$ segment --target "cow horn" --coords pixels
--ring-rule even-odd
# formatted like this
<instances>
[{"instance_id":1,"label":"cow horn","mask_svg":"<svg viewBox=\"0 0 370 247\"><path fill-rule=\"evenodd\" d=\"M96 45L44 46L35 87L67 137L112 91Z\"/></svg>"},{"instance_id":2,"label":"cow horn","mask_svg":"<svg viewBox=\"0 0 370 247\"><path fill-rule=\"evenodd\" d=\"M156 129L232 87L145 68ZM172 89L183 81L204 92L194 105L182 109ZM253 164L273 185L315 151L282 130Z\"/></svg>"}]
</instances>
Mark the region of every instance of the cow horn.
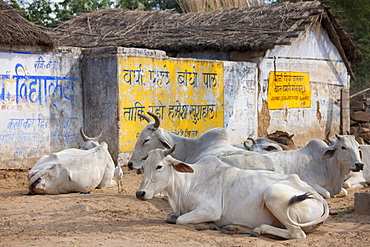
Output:
<instances>
[{"instance_id":1,"label":"cow horn","mask_svg":"<svg viewBox=\"0 0 370 247\"><path fill-rule=\"evenodd\" d=\"M155 121L154 126L156 128L158 128L160 126L160 122L159 118L156 114L149 112L147 112L149 115L153 117Z\"/></svg>"},{"instance_id":2,"label":"cow horn","mask_svg":"<svg viewBox=\"0 0 370 247\"><path fill-rule=\"evenodd\" d=\"M85 134L82 127L80 129L80 133L83 140L86 141L88 140L88 138Z\"/></svg>"},{"instance_id":3,"label":"cow horn","mask_svg":"<svg viewBox=\"0 0 370 247\"><path fill-rule=\"evenodd\" d=\"M336 134L335 135L338 140L342 138L340 135Z\"/></svg>"},{"instance_id":4,"label":"cow horn","mask_svg":"<svg viewBox=\"0 0 370 247\"><path fill-rule=\"evenodd\" d=\"M247 140L251 140L254 146L255 144L256 146L256 141L252 138L248 137Z\"/></svg>"},{"instance_id":5,"label":"cow horn","mask_svg":"<svg viewBox=\"0 0 370 247\"><path fill-rule=\"evenodd\" d=\"M331 130L329 130L326 135L325 141L326 139L327 144L331 143L330 138L329 140L330 131Z\"/></svg>"},{"instance_id":6,"label":"cow horn","mask_svg":"<svg viewBox=\"0 0 370 247\"><path fill-rule=\"evenodd\" d=\"M97 140L99 140L100 139L102 135L102 130L99 135L94 138Z\"/></svg>"},{"instance_id":7,"label":"cow horn","mask_svg":"<svg viewBox=\"0 0 370 247\"><path fill-rule=\"evenodd\" d=\"M168 149L163 152L164 157L165 157L170 154L174 152L176 145L176 144L170 149Z\"/></svg>"},{"instance_id":8,"label":"cow horn","mask_svg":"<svg viewBox=\"0 0 370 247\"><path fill-rule=\"evenodd\" d=\"M148 116L138 113L139 116L144 119L149 123L151 122L150 118Z\"/></svg>"},{"instance_id":9,"label":"cow horn","mask_svg":"<svg viewBox=\"0 0 370 247\"><path fill-rule=\"evenodd\" d=\"M250 151L251 149L251 147L247 145L247 141L250 140L252 141L253 145L251 146L256 145L256 141L252 138L248 137L246 141L245 140L243 144L246 149Z\"/></svg>"},{"instance_id":10,"label":"cow horn","mask_svg":"<svg viewBox=\"0 0 370 247\"><path fill-rule=\"evenodd\" d=\"M292 134L287 136L291 139L293 136L294 138L294 134Z\"/></svg>"}]
</instances>

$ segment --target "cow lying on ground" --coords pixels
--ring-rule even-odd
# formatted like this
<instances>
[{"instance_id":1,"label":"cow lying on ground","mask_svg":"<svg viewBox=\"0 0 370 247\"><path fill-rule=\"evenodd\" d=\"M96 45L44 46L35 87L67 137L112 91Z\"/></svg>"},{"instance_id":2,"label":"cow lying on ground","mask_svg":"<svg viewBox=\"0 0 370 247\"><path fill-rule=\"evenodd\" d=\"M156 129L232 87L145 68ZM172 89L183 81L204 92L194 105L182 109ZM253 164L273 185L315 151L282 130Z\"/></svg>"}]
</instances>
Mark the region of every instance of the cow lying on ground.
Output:
<instances>
[{"instance_id":1,"label":"cow lying on ground","mask_svg":"<svg viewBox=\"0 0 370 247\"><path fill-rule=\"evenodd\" d=\"M346 188L364 188L368 187L368 184L370 184L370 145L360 145L360 148L362 152L362 158L364 165L363 171L357 172L350 172L345 178L345 182L343 183L343 187Z\"/></svg>"},{"instance_id":2,"label":"cow lying on ground","mask_svg":"<svg viewBox=\"0 0 370 247\"><path fill-rule=\"evenodd\" d=\"M87 192L97 188L105 188L112 185L113 174L115 166L108 149L108 145L104 142L93 148L86 150L72 148L41 157L35 165L30 170L28 174L28 187L30 194L57 194L75 192Z\"/></svg>"},{"instance_id":3,"label":"cow lying on ground","mask_svg":"<svg viewBox=\"0 0 370 247\"><path fill-rule=\"evenodd\" d=\"M362 152L362 160L364 164L363 170L358 172L351 172L345 176L343 186L343 188L364 188L368 187L368 184L370 184L370 145L360 145L360 148ZM325 142L329 145L333 145L336 143L337 139L335 135L331 137L329 137L330 131L328 131L326 137L327 138L323 141ZM359 127L354 135L356 137L359 133L360 128Z\"/></svg>"},{"instance_id":4,"label":"cow lying on ground","mask_svg":"<svg viewBox=\"0 0 370 247\"><path fill-rule=\"evenodd\" d=\"M194 163L204 156L211 155L218 157L225 162L233 166L245 169L259 169L275 171L282 173L282 169L273 162L273 160L258 153L247 151L233 146L228 142L226 130L222 128L215 128L208 131L198 138L188 138L176 135L160 127L160 120L155 114L148 112L149 115L153 117L154 122L151 122L150 118L141 114L138 115L145 119L148 123L146 127L141 132L136 143L130 160L128 164L129 169L139 169L139 173L145 159L150 151L156 148L165 148L169 149L176 144L177 148L177 152L174 154L174 158L190 163Z\"/></svg>"},{"instance_id":5,"label":"cow lying on ground","mask_svg":"<svg viewBox=\"0 0 370 247\"><path fill-rule=\"evenodd\" d=\"M214 224L216 228L222 228L223 232L232 233L237 232L249 233L253 232L253 237L262 234L268 234L287 239L298 238L306 238L306 233L312 231L327 219L329 212L328 204L317 192L306 183L299 179L297 175L288 175L267 171L244 170L229 166L214 156L208 156L201 159L196 164L189 164L176 159L169 155L174 151L175 146L170 150L156 149L151 151L143 166L145 172L140 186L136 193L136 197L141 200L150 200L157 194L163 192L168 195L168 200L173 211L167 215L167 222L183 225L191 225L198 229L210 229L210 223Z\"/></svg>"},{"instance_id":6,"label":"cow lying on ground","mask_svg":"<svg viewBox=\"0 0 370 247\"><path fill-rule=\"evenodd\" d=\"M341 192L345 175L352 171L356 172L362 170L364 165L361 159L361 152L360 147L354 136L350 135L346 135L342 136L336 135L337 140L333 146L329 146L321 140L316 139L312 140L304 147L300 149L274 153L264 154L274 160L276 164L280 165L285 174L297 174L302 180L306 182L325 198L332 197ZM346 193L344 189L342 193Z\"/></svg>"}]
</instances>

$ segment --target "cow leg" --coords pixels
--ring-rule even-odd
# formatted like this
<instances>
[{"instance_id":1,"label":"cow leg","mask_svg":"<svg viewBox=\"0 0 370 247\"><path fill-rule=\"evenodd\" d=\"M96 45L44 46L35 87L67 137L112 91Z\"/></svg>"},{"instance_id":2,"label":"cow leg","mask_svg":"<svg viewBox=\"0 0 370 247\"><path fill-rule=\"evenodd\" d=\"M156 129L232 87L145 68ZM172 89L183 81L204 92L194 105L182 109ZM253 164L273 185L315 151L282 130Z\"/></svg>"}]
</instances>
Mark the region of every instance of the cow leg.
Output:
<instances>
[{"instance_id":1,"label":"cow leg","mask_svg":"<svg viewBox=\"0 0 370 247\"><path fill-rule=\"evenodd\" d=\"M186 224L187 226L192 227L198 230L218 230L218 227L215 225L211 223L200 223L198 224ZM170 212L166 217L166 222L172 224L176 224L176 222L178 218L173 212Z\"/></svg>"},{"instance_id":2,"label":"cow leg","mask_svg":"<svg viewBox=\"0 0 370 247\"><path fill-rule=\"evenodd\" d=\"M253 233L259 235L264 234L276 236L286 239L305 239L306 235L303 230L299 227L291 226L287 226L286 225L287 229L284 229L276 227L269 225L263 224L253 230Z\"/></svg>"},{"instance_id":3,"label":"cow leg","mask_svg":"<svg viewBox=\"0 0 370 247\"><path fill-rule=\"evenodd\" d=\"M204 207L200 208L197 208L192 211L189 212L178 217L176 221L176 224L185 225L192 227L193 227L198 230L214 229L214 224L210 224L207 222L214 222L219 220L221 216L221 211L216 209L215 207L210 207L202 208Z\"/></svg>"},{"instance_id":4,"label":"cow leg","mask_svg":"<svg viewBox=\"0 0 370 247\"><path fill-rule=\"evenodd\" d=\"M224 234L230 234L228 235L239 234L250 234L254 231L252 229L245 227L234 225L228 225L221 228L221 229Z\"/></svg>"},{"instance_id":5,"label":"cow leg","mask_svg":"<svg viewBox=\"0 0 370 247\"><path fill-rule=\"evenodd\" d=\"M324 188L319 185L315 183L309 183L307 182L309 185L313 187L316 191L317 192L323 197L326 199L331 197L330 192Z\"/></svg>"},{"instance_id":6,"label":"cow leg","mask_svg":"<svg viewBox=\"0 0 370 247\"><path fill-rule=\"evenodd\" d=\"M338 195L335 196L344 197L348 195L348 194L347 190L345 188L341 188L341 190Z\"/></svg>"}]
</instances>

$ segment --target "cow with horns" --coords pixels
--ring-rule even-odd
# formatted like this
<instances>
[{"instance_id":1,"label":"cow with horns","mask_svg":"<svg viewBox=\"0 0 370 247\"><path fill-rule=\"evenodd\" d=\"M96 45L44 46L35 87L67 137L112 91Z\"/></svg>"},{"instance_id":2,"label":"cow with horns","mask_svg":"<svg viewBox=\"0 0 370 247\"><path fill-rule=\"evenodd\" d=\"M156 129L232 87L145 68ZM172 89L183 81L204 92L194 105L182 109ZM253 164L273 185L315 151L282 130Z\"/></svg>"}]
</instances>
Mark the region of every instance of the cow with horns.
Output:
<instances>
[{"instance_id":1,"label":"cow with horns","mask_svg":"<svg viewBox=\"0 0 370 247\"><path fill-rule=\"evenodd\" d=\"M184 225L189 225L199 229L217 229L221 228L224 233L252 233L252 237L262 234L268 234L286 239L299 238L306 238L306 233L311 232L325 221L329 214L329 208L327 202L311 187L294 174L288 175L267 171L245 170L230 166L213 156L204 157L194 164L190 164L174 158L170 155L174 151L175 145L169 150L157 149L150 151L148 156L143 165L145 172L139 188L136 193L136 197L141 200L149 200L159 193L168 195L168 200L173 211L167 215L166 222Z\"/></svg>"},{"instance_id":2,"label":"cow with horns","mask_svg":"<svg viewBox=\"0 0 370 247\"><path fill-rule=\"evenodd\" d=\"M75 192L88 192L96 188L105 188L114 185L113 174L115 165L108 150L108 146L105 142L98 144L98 137L91 138L86 136L81 128L80 132L84 141L81 146L82 149L69 148L62 151L41 157L37 162L30 170L28 176L28 186L30 194L57 194Z\"/></svg>"},{"instance_id":3,"label":"cow with horns","mask_svg":"<svg viewBox=\"0 0 370 247\"><path fill-rule=\"evenodd\" d=\"M226 130L223 128L215 128L208 131L198 138L188 138L176 135L160 127L160 121L157 115L150 112L147 113L154 119L154 123L147 115L140 114L138 115L148 122L147 126L141 132L135 145L131 158L128 163L129 169L138 169L139 174L141 172L141 168L150 151L157 148L165 148L169 149L176 145L177 147L177 152L173 154L174 158L190 163L194 163L204 157L209 155L217 157L226 163L243 169L266 170L276 171L282 173L282 169L274 163L272 159L261 154L244 150L233 146L228 142Z\"/></svg>"}]
</instances>

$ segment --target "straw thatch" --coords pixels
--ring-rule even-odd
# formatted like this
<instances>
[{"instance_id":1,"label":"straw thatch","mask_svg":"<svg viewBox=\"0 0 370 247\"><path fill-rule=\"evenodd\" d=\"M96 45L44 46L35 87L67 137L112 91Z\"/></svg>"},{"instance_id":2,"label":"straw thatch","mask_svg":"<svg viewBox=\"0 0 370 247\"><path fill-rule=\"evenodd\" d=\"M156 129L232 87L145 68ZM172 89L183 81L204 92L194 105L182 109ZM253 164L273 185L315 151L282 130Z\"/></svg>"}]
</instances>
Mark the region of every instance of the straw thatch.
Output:
<instances>
[{"instance_id":1,"label":"straw thatch","mask_svg":"<svg viewBox=\"0 0 370 247\"><path fill-rule=\"evenodd\" d=\"M259 51L272 48L276 45L286 45L290 44L291 39L297 37L300 32L317 23L321 24L329 34L334 43L343 56L353 63L362 62L364 57L359 50L341 27L339 22L326 6L317 1L292 3L287 2L249 8L234 8L207 12L179 14L168 11L132 11L120 9L110 9L87 13L66 22L52 31L62 46L74 46L87 48L109 46L115 46L158 49L168 52L191 51Z\"/></svg>"},{"instance_id":2,"label":"straw thatch","mask_svg":"<svg viewBox=\"0 0 370 247\"><path fill-rule=\"evenodd\" d=\"M23 17L14 9L4 2L5 1L0 0L0 34L0 44L11 45L33 46L37 45L46 50L53 49L56 45L55 39L36 25L30 22Z\"/></svg>"}]
</instances>

